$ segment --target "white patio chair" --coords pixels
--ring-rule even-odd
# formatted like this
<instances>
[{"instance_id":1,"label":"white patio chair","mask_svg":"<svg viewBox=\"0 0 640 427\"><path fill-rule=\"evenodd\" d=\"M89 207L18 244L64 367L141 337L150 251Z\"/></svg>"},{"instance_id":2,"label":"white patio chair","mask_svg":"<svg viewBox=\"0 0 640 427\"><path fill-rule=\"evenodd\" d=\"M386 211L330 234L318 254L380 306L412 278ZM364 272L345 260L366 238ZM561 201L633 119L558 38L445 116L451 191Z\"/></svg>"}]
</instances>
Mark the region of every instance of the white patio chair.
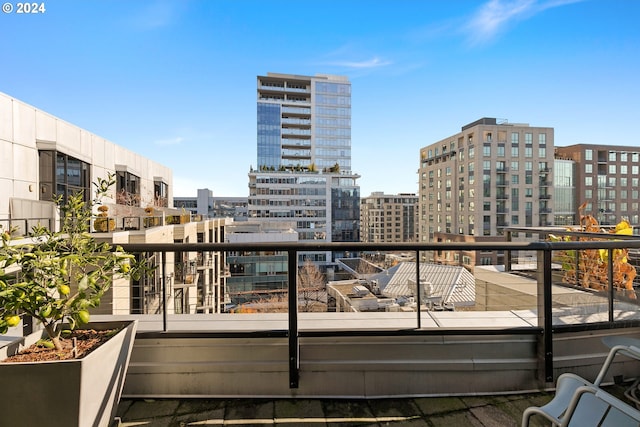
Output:
<instances>
[{"instance_id":1,"label":"white patio chair","mask_svg":"<svg viewBox=\"0 0 640 427\"><path fill-rule=\"evenodd\" d=\"M523 418L523 426L528 426L532 415L537 414L550 421L554 425L564 427L640 427L640 411L625 403L596 386L580 386L574 392L564 413L561 418L555 417L537 407L526 408Z\"/></svg>"},{"instance_id":2,"label":"white patio chair","mask_svg":"<svg viewBox=\"0 0 640 427\"><path fill-rule=\"evenodd\" d=\"M594 382L593 383L573 373L564 373L559 376L556 387L556 392L552 400L546 404L540 407L533 407L527 408L523 414L522 427L528 427L531 416L536 414L541 415L550 420L556 425L560 425L578 389L582 387L592 388L598 390L606 376L611 364L618 353L630 357L640 360L640 348L634 346L624 345L616 345L611 348Z\"/></svg>"}]
</instances>

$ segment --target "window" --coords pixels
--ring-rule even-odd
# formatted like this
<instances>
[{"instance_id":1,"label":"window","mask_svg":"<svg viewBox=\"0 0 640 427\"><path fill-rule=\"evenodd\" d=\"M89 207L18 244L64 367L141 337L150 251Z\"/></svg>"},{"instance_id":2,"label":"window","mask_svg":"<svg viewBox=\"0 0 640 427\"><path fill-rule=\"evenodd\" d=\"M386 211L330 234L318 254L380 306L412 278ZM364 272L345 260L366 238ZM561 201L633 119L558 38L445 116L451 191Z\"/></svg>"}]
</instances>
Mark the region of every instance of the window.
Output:
<instances>
[{"instance_id":1,"label":"window","mask_svg":"<svg viewBox=\"0 0 640 427\"><path fill-rule=\"evenodd\" d=\"M525 164L525 171L532 171L533 169L533 163L530 161L526 161Z\"/></svg>"},{"instance_id":2,"label":"window","mask_svg":"<svg viewBox=\"0 0 640 427\"><path fill-rule=\"evenodd\" d=\"M585 164L585 173L593 173L593 165L589 163Z\"/></svg>"},{"instance_id":3,"label":"window","mask_svg":"<svg viewBox=\"0 0 640 427\"><path fill-rule=\"evenodd\" d=\"M504 157L505 155L505 149L504 145L499 145L497 148L497 156L500 157Z\"/></svg>"},{"instance_id":4,"label":"window","mask_svg":"<svg viewBox=\"0 0 640 427\"><path fill-rule=\"evenodd\" d=\"M60 152L49 150L41 150L39 153L40 190L39 194L40 200L51 201L54 194L63 196L63 200L66 201L68 196L81 191L84 193L84 199L88 202L91 196L90 165L80 160Z\"/></svg>"},{"instance_id":5,"label":"window","mask_svg":"<svg viewBox=\"0 0 640 427\"><path fill-rule=\"evenodd\" d=\"M516 185L519 184L519 175L515 174L513 174L511 179L511 183Z\"/></svg>"},{"instance_id":6,"label":"window","mask_svg":"<svg viewBox=\"0 0 640 427\"><path fill-rule=\"evenodd\" d=\"M640 166L632 165L632 175L638 175L639 167Z\"/></svg>"},{"instance_id":7,"label":"window","mask_svg":"<svg viewBox=\"0 0 640 427\"><path fill-rule=\"evenodd\" d=\"M490 157L491 155L491 146L489 145L484 145L483 148L483 156L486 157Z\"/></svg>"},{"instance_id":8,"label":"window","mask_svg":"<svg viewBox=\"0 0 640 427\"><path fill-rule=\"evenodd\" d=\"M511 170L514 171L518 171L519 169L519 162L517 161L512 161L511 164Z\"/></svg>"},{"instance_id":9,"label":"window","mask_svg":"<svg viewBox=\"0 0 640 427\"><path fill-rule=\"evenodd\" d=\"M127 171L116 171L116 180L117 186L116 203L119 204L129 206L140 206L140 188L139 184L140 180L137 176Z\"/></svg>"},{"instance_id":10,"label":"window","mask_svg":"<svg viewBox=\"0 0 640 427\"><path fill-rule=\"evenodd\" d=\"M628 166L626 165L621 165L620 168L620 174L622 174L626 175L628 172Z\"/></svg>"},{"instance_id":11,"label":"window","mask_svg":"<svg viewBox=\"0 0 640 427\"><path fill-rule=\"evenodd\" d=\"M585 178L585 186L592 186L593 184L593 177L589 176L588 176L586 177Z\"/></svg>"},{"instance_id":12,"label":"window","mask_svg":"<svg viewBox=\"0 0 640 427\"><path fill-rule=\"evenodd\" d=\"M519 216L517 215L512 215L511 218L511 224L514 225L518 225L519 223Z\"/></svg>"},{"instance_id":13,"label":"window","mask_svg":"<svg viewBox=\"0 0 640 427\"><path fill-rule=\"evenodd\" d=\"M546 147L539 147L539 151L538 156L541 158L545 158L546 156Z\"/></svg>"},{"instance_id":14,"label":"window","mask_svg":"<svg viewBox=\"0 0 640 427\"><path fill-rule=\"evenodd\" d=\"M611 162L615 162L617 159L617 153L615 152L609 152L608 159Z\"/></svg>"},{"instance_id":15,"label":"window","mask_svg":"<svg viewBox=\"0 0 640 427\"><path fill-rule=\"evenodd\" d=\"M546 135L545 133L541 133L538 135L539 145L546 145Z\"/></svg>"},{"instance_id":16,"label":"window","mask_svg":"<svg viewBox=\"0 0 640 427\"><path fill-rule=\"evenodd\" d=\"M483 170L488 171L492 169L491 166L491 161L483 161Z\"/></svg>"},{"instance_id":17,"label":"window","mask_svg":"<svg viewBox=\"0 0 640 427\"><path fill-rule=\"evenodd\" d=\"M483 205L483 210L486 211L490 211L491 209L491 202L484 202Z\"/></svg>"},{"instance_id":18,"label":"window","mask_svg":"<svg viewBox=\"0 0 640 427\"><path fill-rule=\"evenodd\" d=\"M529 198L533 197L533 192L532 188L525 188L525 197Z\"/></svg>"},{"instance_id":19,"label":"window","mask_svg":"<svg viewBox=\"0 0 640 427\"><path fill-rule=\"evenodd\" d=\"M608 173L611 174L616 174L616 165L614 164L612 165L608 165Z\"/></svg>"},{"instance_id":20,"label":"window","mask_svg":"<svg viewBox=\"0 0 640 427\"><path fill-rule=\"evenodd\" d=\"M168 207L168 184L161 181L154 181L154 205L160 207Z\"/></svg>"},{"instance_id":21,"label":"window","mask_svg":"<svg viewBox=\"0 0 640 427\"><path fill-rule=\"evenodd\" d=\"M589 149L586 149L585 152L585 160L590 161L594 160L593 159L593 150Z\"/></svg>"},{"instance_id":22,"label":"window","mask_svg":"<svg viewBox=\"0 0 640 427\"><path fill-rule=\"evenodd\" d=\"M525 144L528 145L532 145L533 135L532 133L525 133Z\"/></svg>"},{"instance_id":23,"label":"window","mask_svg":"<svg viewBox=\"0 0 640 427\"><path fill-rule=\"evenodd\" d=\"M511 140L512 144L517 145L519 142L519 134L515 132L514 131L511 135Z\"/></svg>"},{"instance_id":24,"label":"window","mask_svg":"<svg viewBox=\"0 0 640 427\"><path fill-rule=\"evenodd\" d=\"M512 146L511 151L511 156L516 158L519 157L519 147L517 146Z\"/></svg>"},{"instance_id":25,"label":"window","mask_svg":"<svg viewBox=\"0 0 640 427\"><path fill-rule=\"evenodd\" d=\"M634 152L631 157L632 158L632 162L637 163L639 161L640 153Z\"/></svg>"},{"instance_id":26,"label":"window","mask_svg":"<svg viewBox=\"0 0 640 427\"><path fill-rule=\"evenodd\" d=\"M628 153L624 152L620 153L620 161L623 162L627 162L628 160Z\"/></svg>"},{"instance_id":27,"label":"window","mask_svg":"<svg viewBox=\"0 0 640 427\"><path fill-rule=\"evenodd\" d=\"M593 195L593 190L589 189L586 189L585 192L585 199L590 200L588 199L592 199Z\"/></svg>"},{"instance_id":28,"label":"window","mask_svg":"<svg viewBox=\"0 0 640 427\"><path fill-rule=\"evenodd\" d=\"M529 146L525 147L525 157L527 158L531 158L532 156L533 151L532 147L527 147Z\"/></svg>"}]
</instances>

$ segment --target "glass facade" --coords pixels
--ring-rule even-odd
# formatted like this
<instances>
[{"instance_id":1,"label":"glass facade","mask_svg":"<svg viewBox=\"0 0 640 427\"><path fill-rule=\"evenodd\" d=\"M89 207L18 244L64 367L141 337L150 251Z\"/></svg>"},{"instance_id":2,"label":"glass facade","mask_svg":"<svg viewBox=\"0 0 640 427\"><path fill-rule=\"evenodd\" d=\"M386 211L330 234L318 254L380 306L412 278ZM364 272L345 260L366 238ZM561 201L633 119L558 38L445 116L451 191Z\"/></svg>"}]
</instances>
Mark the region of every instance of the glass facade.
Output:
<instances>
[{"instance_id":1,"label":"glass facade","mask_svg":"<svg viewBox=\"0 0 640 427\"><path fill-rule=\"evenodd\" d=\"M315 81L315 90L314 130L315 138L315 164L320 169L326 169L334 167L337 163L341 171L351 171L351 85L346 83L338 83L322 81Z\"/></svg>"},{"instance_id":2,"label":"glass facade","mask_svg":"<svg viewBox=\"0 0 640 427\"><path fill-rule=\"evenodd\" d=\"M556 159L554 162L554 223L557 225L572 225L576 224L575 212L577 208L576 203L576 193L575 182L576 164L572 161Z\"/></svg>"},{"instance_id":3,"label":"glass facade","mask_svg":"<svg viewBox=\"0 0 640 427\"><path fill-rule=\"evenodd\" d=\"M280 167L281 155L281 105L277 104L265 103L258 102L257 107L257 167L260 169L265 168L276 170Z\"/></svg>"},{"instance_id":4,"label":"glass facade","mask_svg":"<svg viewBox=\"0 0 640 427\"><path fill-rule=\"evenodd\" d=\"M355 184L355 180L351 179L352 185L348 186L343 182L331 189L332 196L331 201L332 229L331 242L355 242L360 241L360 195L359 188Z\"/></svg>"}]
</instances>

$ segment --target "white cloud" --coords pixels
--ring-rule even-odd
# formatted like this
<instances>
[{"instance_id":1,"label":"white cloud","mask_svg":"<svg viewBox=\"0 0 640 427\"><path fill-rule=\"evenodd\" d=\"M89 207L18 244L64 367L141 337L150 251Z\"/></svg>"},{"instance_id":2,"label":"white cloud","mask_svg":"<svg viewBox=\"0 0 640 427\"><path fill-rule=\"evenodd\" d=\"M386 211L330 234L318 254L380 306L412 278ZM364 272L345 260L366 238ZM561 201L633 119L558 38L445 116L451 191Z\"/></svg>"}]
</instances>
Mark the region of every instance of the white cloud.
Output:
<instances>
[{"instance_id":1,"label":"white cloud","mask_svg":"<svg viewBox=\"0 0 640 427\"><path fill-rule=\"evenodd\" d=\"M367 69L383 67L392 64L392 61L383 60L377 57L372 58L367 60L361 61L337 61L330 64L331 65L338 66L355 69Z\"/></svg>"},{"instance_id":2,"label":"white cloud","mask_svg":"<svg viewBox=\"0 0 640 427\"><path fill-rule=\"evenodd\" d=\"M515 22L528 19L548 9L583 1L585 0L490 0L482 6L472 18L470 23L465 30L467 33L471 44L476 45L483 44L491 41Z\"/></svg>"},{"instance_id":3,"label":"white cloud","mask_svg":"<svg viewBox=\"0 0 640 427\"><path fill-rule=\"evenodd\" d=\"M182 137L175 137L175 138L156 140L153 143L156 145L164 146L179 145L181 144L186 140Z\"/></svg>"}]
</instances>

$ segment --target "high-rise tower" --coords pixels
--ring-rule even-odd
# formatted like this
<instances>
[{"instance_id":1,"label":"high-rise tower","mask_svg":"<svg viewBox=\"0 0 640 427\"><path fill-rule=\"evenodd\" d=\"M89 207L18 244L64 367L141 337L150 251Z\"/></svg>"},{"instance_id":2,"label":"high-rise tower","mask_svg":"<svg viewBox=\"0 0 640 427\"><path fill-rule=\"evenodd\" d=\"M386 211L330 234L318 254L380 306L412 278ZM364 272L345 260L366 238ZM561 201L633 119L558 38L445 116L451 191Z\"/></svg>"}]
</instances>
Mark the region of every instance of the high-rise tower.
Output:
<instances>
[{"instance_id":1,"label":"high-rise tower","mask_svg":"<svg viewBox=\"0 0 640 427\"><path fill-rule=\"evenodd\" d=\"M348 242L359 241L360 207L359 187L356 182L359 176L351 171L351 85L347 77L318 74L314 77L284 74L269 73L257 78L257 168L249 173L249 185L248 218L260 221L292 222L301 241L310 240L330 242ZM345 255L340 253L303 254L305 258L327 265L332 264L336 258Z\"/></svg>"},{"instance_id":2,"label":"high-rise tower","mask_svg":"<svg viewBox=\"0 0 640 427\"><path fill-rule=\"evenodd\" d=\"M267 73L267 76L257 76L257 170L339 170L345 172L351 172L351 85L347 77L320 74L313 77L285 74Z\"/></svg>"}]
</instances>

